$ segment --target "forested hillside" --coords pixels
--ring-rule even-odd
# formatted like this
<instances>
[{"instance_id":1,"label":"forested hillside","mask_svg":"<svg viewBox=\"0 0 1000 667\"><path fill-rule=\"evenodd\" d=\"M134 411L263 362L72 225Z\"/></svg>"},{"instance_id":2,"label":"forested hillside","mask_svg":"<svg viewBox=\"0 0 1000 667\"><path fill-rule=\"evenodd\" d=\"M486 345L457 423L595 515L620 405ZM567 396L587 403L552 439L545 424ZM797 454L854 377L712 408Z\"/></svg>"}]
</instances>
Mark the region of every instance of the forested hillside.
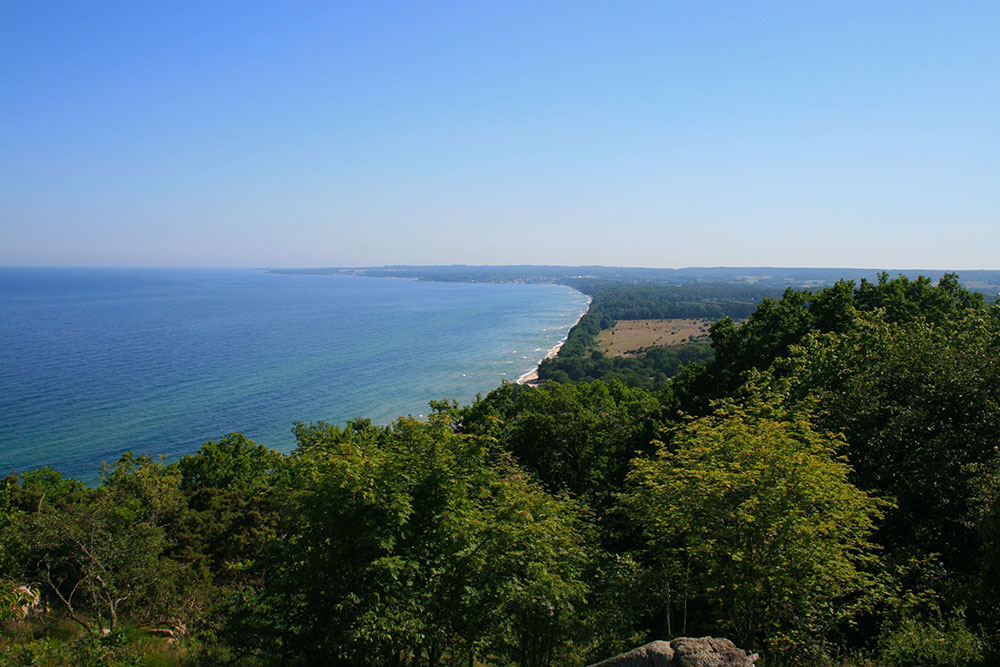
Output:
<instances>
[{"instance_id":1,"label":"forested hillside","mask_svg":"<svg viewBox=\"0 0 1000 667\"><path fill-rule=\"evenodd\" d=\"M346 267L271 269L275 273L294 273L409 278L421 280L475 282L543 282L565 284L591 294L592 285L625 285L699 286L728 285L777 290L788 287L816 289L831 285L840 280L859 282L863 280L875 281L882 270L850 268L723 267L652 268L591 265L583 266L497 265L441 265L437 266L391 265L374 267ZM1000 270L968 270L961 273L966 288L994 295L1000 294ZM946 274L944 270L893 270L893 275L904 276L912 280L925 276L936 282Z\"/></svg>"},{"instance_id":2,"label":"forested hillside","mask_svg":"<svg viewBox=\"0 0 1000 667\"><path fill-rule=\"evenodd\" d=\"M712 359L712 349L706 341L695 341L678 346L656 348L635 356L608 357L596 349L599 334L621 320L746 317L752 313L763 299L780 296L780 290L724 284L712 284L693 286L647 285L623 285L595 280L578 280L576 286L592 296L589 312L571 329L557 356L542 361L538 373L540 380L567 383L599 380L623 382L629 386L661 391L683 365L704 363Z\"/></svg>"},{"instance_id":3,"label":"forested hillside","mask_svg":"<svg viewBox=\"0 0 1000 667\"><path fill-rule=\"evenodd\" d=\"M762 302L711 326L712 360L686 366L655 391L613 380L528 386L505 384L468 406L437 400L427 421L404 417L385 427L361 420L338 426L321 423L295 426L298 447L287 456L233 433L173 463L128 455L106 470L100 487L89 488L48 469L9 475L0 486L0 665L161 664L584 665L651 639L706 635L725 636L761 654L761 665L992 665L1000 660L1000 309L947 274L938 281L882 276L873 282L841 282L816 292L790 289ZM608 301L606 313L592 308L565 346L570 348L630 305ZM734 303L751 297L735 291L717 297ZM631 306L648 307L640 288Z\"/></svg>"}]
</instances>

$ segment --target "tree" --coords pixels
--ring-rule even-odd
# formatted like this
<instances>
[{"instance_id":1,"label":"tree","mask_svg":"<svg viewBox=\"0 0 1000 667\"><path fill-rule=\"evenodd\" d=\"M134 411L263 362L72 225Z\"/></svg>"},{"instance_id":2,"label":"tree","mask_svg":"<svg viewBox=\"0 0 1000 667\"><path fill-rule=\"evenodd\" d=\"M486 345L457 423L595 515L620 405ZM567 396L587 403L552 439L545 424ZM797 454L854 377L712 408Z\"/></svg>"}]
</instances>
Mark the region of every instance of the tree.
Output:
<instances>
[{"instance_id":1,"label":"tree","mask_svg":"<svg viewBox=\"0 0 1000 667\"><path fill-rule=\"evenodd\" d=\"M19 617L22 605L31 602L28 598L38 594L20 584L22 569L18 564L22 556L21 550L23 533L23 521L24 513L15 507L12 502L12 487L16 487L16 477L12 476L0 482L0 621Z\"/></svg>"},{"instance_id":2,"label":"tree","mask_svg":"<svg viewBox=\"0 0 1000 667\"><path fill-rule=\"evenodd\" d=\"M384 428L359 419L343 428L323 423L295 428L300 445L292 457L289 484L284 488L283 539L272 543L275 549L257 564L269 573L260 586L244 590L245 601L236 607L230 632L243 645L273 659L311 663L406 665L470 662L475 656L495 656L506 663L545 664L565 648L573 630L573 609L583 601L586 590L581 577L588 558L581 510L571 500L549 496L516 465L490 449L482 439L456 434L443 411L426 422L403 418Z\"/></svg>"},{"instance_id":3,"label":"tree","mask_svg":"<svg viewBox=\"0 0 1000 667\"><path fill-rule=\"evenodd\" d=\"M576 385L549 384L539 388L524 388L514 385L504 385L461 413L461 429L465 432L492 437L522 465L534 473L550 490L565 490L577 495L597 511L611 507L613 493L623 482L631 459L640 453L647 452L661 422L664 407L652 393L638 389L632 389L619 382L595 382Z\"/></svg>"},{"instance_id":4,"label":"tree","mask_svg":"<svg viewBox=\"0 0 1000 667\"><path fill-rule=\"evenodd\" d=\"M855 329L843 335L808 336L757 383L784 387L788 404L820 404L816 419L823 428L844 432L849 444L848 454L855 470L851 478L859 486L896 499L899 508L889 513L880 534L882 542L903 561L926 552L931 543L950 568L965 566L976 541L968 525L971 500L980 484L977 473L997 462L1000 421L1000 321L985 309L936 323L919 319L898 323L884 322L879 311L861 314Z\"/></svg>"},{"instance_id":5,"label":"tree","mask_svg":"<svg viewBox=\"0 0 1000 667\"><path fill-rule=\"evenodd\" d=\"M277 538L280 518L276 490L286 475L288 466L283 454L258 444L239 433L232 433L218 440L206 442L196 453L183 456L176 465L180 488L187 500L189 510L176 531L173 552L176 557L195 566L203 577L209 578L218 585L230 585L242 580L252 562L262 551L270 540Z\"/></svg>"},{"instance_id":6,"label":"tree","mask_svg":"<svg viewBox=\"0 0 1000 667\"><path fill-rule=\"evenodd\" d=\"M873 558L870 537L884 504L856 488L847 480L851 469L838 454L844 444L842 437L815 430L806 414L787 413L767 405L744 407L728 402L717 405L714 414L679 425L653 458L635 460L622 501L624 509L641 528L648 540L647 551L668 584L667 614L687 603L703 612L681 632L727 633L741 645L766 648L774 658L821 650L826 634L848 609L847 598L863 594L866 584L865 568Z\"/></svg>"},{"instance_id":7,"label":"tree","mask_svg":"<svg viewBox=\"0 0 1000 667\"><path fill-rule=\"evenodd\" d=\"M18 529L13 536L20 557L20 579L40 586L46 597L89 633L100 635L114 630L124 618L143 624L173 623L192 609L193 602L181 592L184 587L183 566L166 555L171 527L186 507L177 484L178 476L157 460L125 453L117 465L104 471L102 486L92 490L47 468L7 479L6 490L12 504L20 510Z\"/></svg>"},{"instance_id":8,"label":"tree","mask_svg":"<svg viewBox=\"0 0 1000 667\"><path fill-rule=\"evenodd\" d=\"M888 323L902 324L920 322L935 326L978 312L983 314L987 307L982 294L962 288L955 274L945 274L935 287L925 276L912 281L903 276L891 280L883 272L875 284L864 279L856 288L853 282L842 280L832 286L819 291L787 289L780 300L765 299L743 324L738 326L729 317L718 321L709 330L716 358L703 369L686 372L673 384L684 408L692 414L707 414L711 400L734 395L744 381L745 373L753 369L764 371L778 358L785 356L810 333L842 334L857 329L861 313Z\"/></svg>"},{"instance_id":9,"label":"tree","mask_svg":"<svg viewBox=\"0 0 1000 667\"><path fill-rule=\"evenodd\" d=\"M102 633L114 630L127 608L139 608L166 574L158 566L165 542L162 528L146 520L143 507L137 500L116 497L106 489L98 489L88 493L77 502L61 503L56 497L28 517L27 531L31 541L29 554L35 564L34 572L47 590L73 620L88 631Z\"/></svg>"}]
</instances>

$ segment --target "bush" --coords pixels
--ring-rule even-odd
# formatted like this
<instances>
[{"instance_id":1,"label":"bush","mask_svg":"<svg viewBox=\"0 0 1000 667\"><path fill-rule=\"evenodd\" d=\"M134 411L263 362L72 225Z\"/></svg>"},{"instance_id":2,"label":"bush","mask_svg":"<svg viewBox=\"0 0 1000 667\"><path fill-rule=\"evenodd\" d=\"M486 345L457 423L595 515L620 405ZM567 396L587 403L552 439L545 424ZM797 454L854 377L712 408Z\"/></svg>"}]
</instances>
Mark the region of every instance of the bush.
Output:
<instances>
[{"instance_id":1,"label":"bush","mask_svg":"<svg viewBox=\"0 0 1000 667\"><path fill-rule=\"evenodd\" d=\"M905 616L888 628L879 640L880 663L888 667L957 667L980 663L983 659L984 641L966 626L963 612L959 611L946 618L939 616L931 619L921 618L911 614Z\"/></svg>"}]
</instances>

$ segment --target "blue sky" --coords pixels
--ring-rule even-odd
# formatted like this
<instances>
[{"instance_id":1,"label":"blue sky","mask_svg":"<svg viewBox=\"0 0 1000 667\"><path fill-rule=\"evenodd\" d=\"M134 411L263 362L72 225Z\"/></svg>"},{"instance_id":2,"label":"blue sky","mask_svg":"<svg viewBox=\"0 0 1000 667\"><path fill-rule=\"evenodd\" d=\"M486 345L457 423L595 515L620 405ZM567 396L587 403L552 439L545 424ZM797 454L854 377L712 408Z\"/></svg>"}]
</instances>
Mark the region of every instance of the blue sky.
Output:
<instances>
[{"instance_id":1,"label":"blue sky","mask_svg":"<svg viewBox=\"0 0 1000 667\"><path fill-rule=\"evenodd\" d=\"M1000 269L1000 2L945 1L717 2L60 2L6 0L0 4L0 264L231 266L307 266L459 263L597 264L672 267L718 265Z\"/></svg>"}]
</instances>

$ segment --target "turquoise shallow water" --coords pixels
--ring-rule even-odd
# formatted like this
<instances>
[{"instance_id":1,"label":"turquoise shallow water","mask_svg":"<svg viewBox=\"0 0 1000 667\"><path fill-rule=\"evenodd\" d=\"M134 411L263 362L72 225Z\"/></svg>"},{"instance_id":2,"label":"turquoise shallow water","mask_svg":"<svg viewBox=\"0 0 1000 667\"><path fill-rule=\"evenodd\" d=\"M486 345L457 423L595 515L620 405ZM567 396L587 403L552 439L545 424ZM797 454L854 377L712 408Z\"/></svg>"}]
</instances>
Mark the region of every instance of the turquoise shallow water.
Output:
<instances>
[{"instance_id":1,"label":"turquoise shallow water","mask_svg":"<svg viewBox=\"0 0 1000 667\"><path fill-rule=\"evenodd\" d=\"M239 431L264 444L288 452L294 445L292 422L323 420L338 423L360 415L385 424L398 415L426 413L429 399L451 398L464 402L528 371L563 338L587 307L587 297L564 286L442 283L370 278L275 274L246 270L0 268L0 474L50 465L89 484L97 481L100 465L127 450L176 457L228 432Z\"/></svg>"}]
</instances>

